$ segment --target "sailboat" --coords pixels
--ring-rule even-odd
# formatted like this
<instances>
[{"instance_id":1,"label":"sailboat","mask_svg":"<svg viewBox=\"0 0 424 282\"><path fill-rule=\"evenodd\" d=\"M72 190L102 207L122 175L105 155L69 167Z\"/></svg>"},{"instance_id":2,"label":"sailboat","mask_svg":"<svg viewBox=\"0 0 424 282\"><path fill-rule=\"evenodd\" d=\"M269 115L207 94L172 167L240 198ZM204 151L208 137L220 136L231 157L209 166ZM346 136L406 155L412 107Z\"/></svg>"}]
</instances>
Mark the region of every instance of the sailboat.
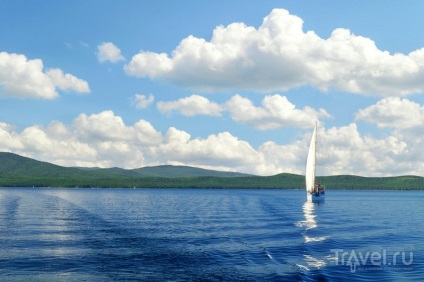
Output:
<instances>
[{"instance_id":1,"label":"sailboat","mask_svg":"<svg viewBox=\"0 0 424 282\"><path fill-rule=\"evenodd\" d=\"M321 202L325 201L325 188L320 181L315 182L316 180L316 160L317 138L317 121L315 125L310 144L308 154L306 166L305 180L307 195L307 200L310 202Z\"/></svg>"}]
</instances>

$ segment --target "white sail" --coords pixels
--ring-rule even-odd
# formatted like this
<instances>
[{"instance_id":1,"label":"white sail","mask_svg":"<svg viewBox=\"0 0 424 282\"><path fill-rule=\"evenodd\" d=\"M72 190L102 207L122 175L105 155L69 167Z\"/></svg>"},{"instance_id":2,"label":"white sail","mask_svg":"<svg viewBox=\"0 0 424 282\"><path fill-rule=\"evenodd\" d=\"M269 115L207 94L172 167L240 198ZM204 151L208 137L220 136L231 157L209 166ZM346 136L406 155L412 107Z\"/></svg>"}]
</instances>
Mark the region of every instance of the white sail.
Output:
<instances>
[{"instance_id":1,"label":"white sail","mask_svg":"<svg viewBox=\"0 0 424 282\"><path fill-rule=\"evenodd\" d=\"M312 136L308 153L306 168L305 180L306 184L306 190L311 193L314 189L316 172L316 142L317 126L316 124L312 135Z\"/></svg>"}]
</instances>

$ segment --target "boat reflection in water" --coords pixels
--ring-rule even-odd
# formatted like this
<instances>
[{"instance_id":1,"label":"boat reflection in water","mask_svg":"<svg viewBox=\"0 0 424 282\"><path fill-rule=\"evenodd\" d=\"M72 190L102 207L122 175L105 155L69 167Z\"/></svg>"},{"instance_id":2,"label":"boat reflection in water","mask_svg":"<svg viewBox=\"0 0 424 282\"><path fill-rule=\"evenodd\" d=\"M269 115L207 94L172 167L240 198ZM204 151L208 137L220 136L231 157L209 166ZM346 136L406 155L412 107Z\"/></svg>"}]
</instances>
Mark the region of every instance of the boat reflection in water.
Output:
<instances>
[{"instance_id":1,"label":"boat reflection in water","mask_svg":"<svg viewBox=\"0 0 424 282\"><path fill-rule=\"evenodd\" d=\"M314 249L320 250L319 243L326 240L330 237L328 236L314 236L314 231L318 228L318 224L316 220L316 214L314 213L315 205L318 205L308 201L307 200L302 207L305 220L299 222L295 225L305 228L302 234L304 238L304 242L306 245L307 252L304 255L304 260L306 263L306 265L297 265L300 267L309 270L312 268L320 268L326 266L327 258L321 259L317 258L314 254Z\"/></svg>"}]
</instances>

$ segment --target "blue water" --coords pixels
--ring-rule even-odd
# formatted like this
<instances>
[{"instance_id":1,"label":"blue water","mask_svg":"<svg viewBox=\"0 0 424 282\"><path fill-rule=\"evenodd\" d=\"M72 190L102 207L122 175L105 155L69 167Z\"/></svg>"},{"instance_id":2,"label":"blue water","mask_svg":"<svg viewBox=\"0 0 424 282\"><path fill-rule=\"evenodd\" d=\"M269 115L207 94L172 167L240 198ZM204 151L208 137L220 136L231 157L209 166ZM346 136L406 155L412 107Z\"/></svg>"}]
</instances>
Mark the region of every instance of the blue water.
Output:
<instances>
[{"instance_id":1,"label":"blue water","mask_svg":"<svg viewBox=\"0 0 424 282\"><path fill-rule=\"evenodd\" d=\"M421 281L424 277L424 192L342 191L328 191L326 204L305 203L305 191L251 190L150 189L58 189L0 188L0 281L164 281L344 281Z\"/></svg>"}]
</instances>

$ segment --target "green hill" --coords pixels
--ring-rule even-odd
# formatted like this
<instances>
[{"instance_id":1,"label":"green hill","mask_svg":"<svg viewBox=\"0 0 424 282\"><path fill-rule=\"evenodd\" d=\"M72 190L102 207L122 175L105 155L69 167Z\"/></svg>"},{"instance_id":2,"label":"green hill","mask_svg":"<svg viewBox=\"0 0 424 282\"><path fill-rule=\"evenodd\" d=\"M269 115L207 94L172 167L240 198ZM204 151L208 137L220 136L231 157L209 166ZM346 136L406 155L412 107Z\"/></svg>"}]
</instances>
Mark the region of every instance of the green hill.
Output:
<instances>
[{"instance_id":1,"label":"green hill","mask_svg":"<svg viewBox=\"0 0 424 282\"><path fill-rule=\"evenodd\" d=\"M210 176L223 177L235 177L250 176L247 174L209 170L186 166L179 166L165 165L150 167L146 167L128 170L116 167L112 168L95 168L73 167L64 167L45 162L39 161L11 153L0 152L0 173L3 174L30 177L75 177L79 176L90 177L169 177L173 178L182 177Z\"/></svg>"},{"instance_id":2,"label":"green hill","mask_svg":"<svg viewBox=\"0 0 424 282\"><path fill-rule=\"evenodd\" d=\"M80 175L80 171L77 169L58 166L50 163L44 162L39 161L21 156L12 153L8 153L0 152L0 175L6 175L20 177L68 177Z\"/></svg>"},{"instance_id":3,"label":"green hill","mask_svg":"<svg viewBox=\"0 0 424 282\"><path fill-rule=\"evenodd\" d=\"M197 168L193 167L185 166L161 165L160 166L146 167L131 170L141 176L164 177L174 178L187 177L200 177L204 176L225 177L242 177L249 176L248 174L244 174L235 172L227 172Z\"/></svg>"},{"instance_id":4,"label":"green hill","mask_svg":"<svg viewBox=\"0 0 424 282\"><path fill-rule=\"evenodd\" d=\"M281 189L304 189L304 176L286 173L264 177L232 172L226 172L183 166L174 166L166 165L128 170L120 168L76 168L59 166L35 160L10 153L0 153L0 187L106 187L116 187L163 188L258 188ZM378 190L424 190L424 178L416 176L380 177L364 177L347 175L321 177L320 179L328 190L348 190L352 189L359 190L363 189Z\"/></svg>"},{"instance_id":5,"label":"green hill","mask_svg":"<svg viewBox=\"0 0 424 282\"><path fill-rule=\"evenodd\" d=\"M424 178L419 176L413 176L405 175L407 176L385 177L366 177L347 175L340 175L336 176L329 176L321 178L323 183L328 187L333 190L347 190L351 189L360 190L368 189L377 190L424 190Z\"/></svg>"}]
</instances>

